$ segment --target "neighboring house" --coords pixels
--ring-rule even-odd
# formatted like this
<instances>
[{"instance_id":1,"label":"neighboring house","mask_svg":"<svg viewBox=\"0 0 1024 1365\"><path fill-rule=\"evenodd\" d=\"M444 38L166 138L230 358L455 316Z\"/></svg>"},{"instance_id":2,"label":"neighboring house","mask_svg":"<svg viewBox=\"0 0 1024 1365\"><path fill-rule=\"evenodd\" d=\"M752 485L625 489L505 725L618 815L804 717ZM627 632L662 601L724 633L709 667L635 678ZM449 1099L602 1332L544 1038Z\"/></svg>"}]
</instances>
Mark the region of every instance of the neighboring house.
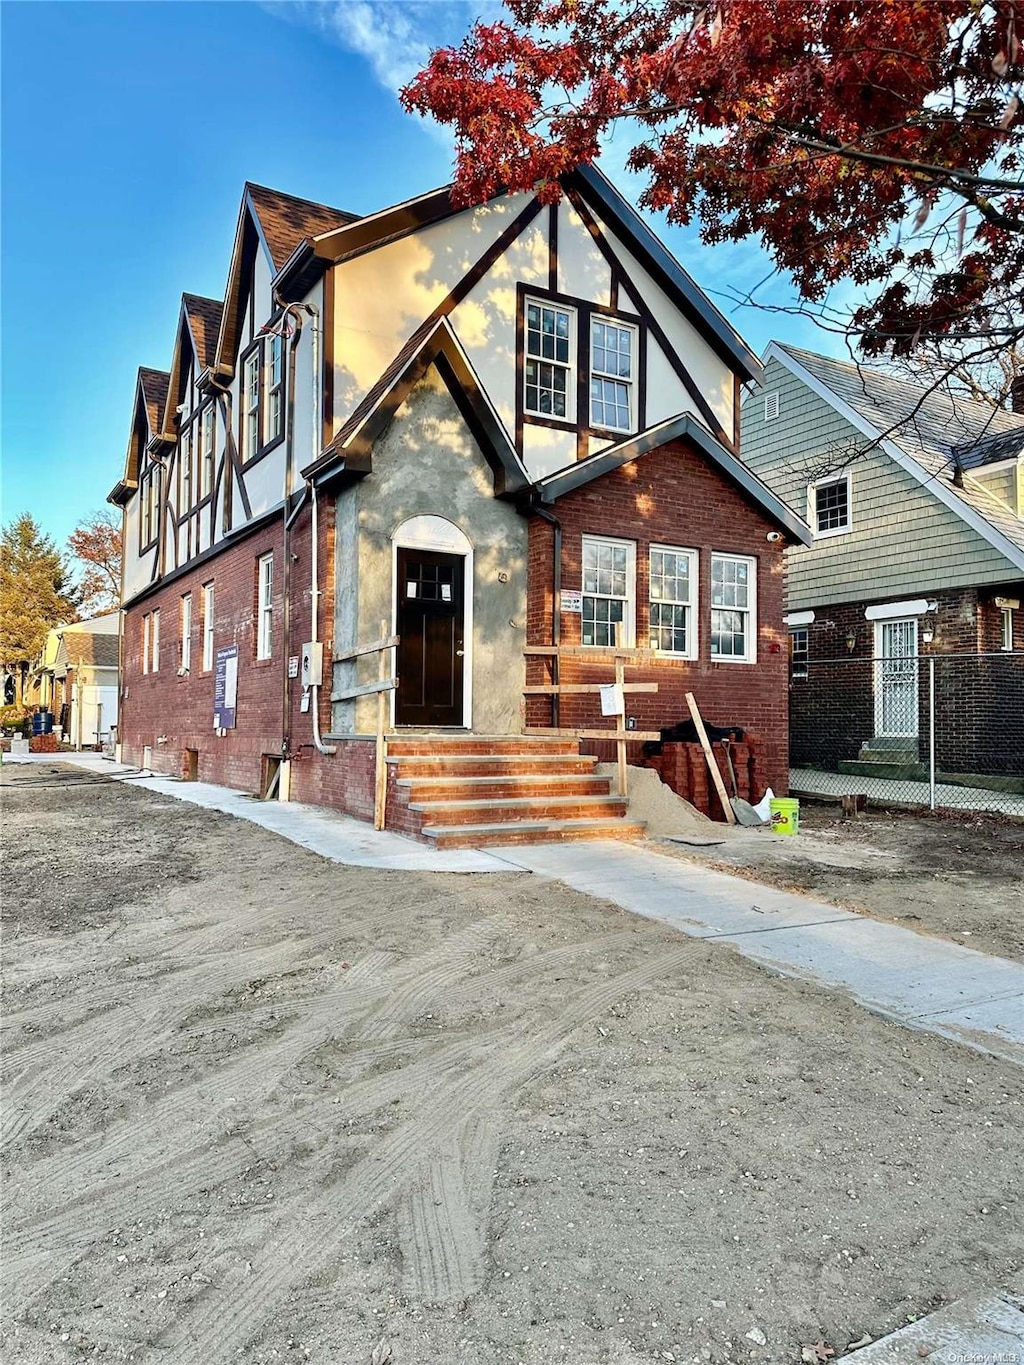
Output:
<instances>
[{"instance_id":1,"label":"neighboring house","mask_svg":"<svg viewBox=\"0 0 1024 1365\"><path fill-rule=\"evenodd\" d=\"M388 823L417 833L468 820L477 841L510 836L508 822L536 817L550 836L614 830L602 813L622 814L565 741L523 740L523 725L600 726L599 701L571 688L613 678L613 640L652 651L629 678L658 683L658 693L630 694L629 719L640 730L685 718L684 692L694 689L707 717L753 730L765 780L785 791L787 714L782 588L784 544L809 537L806 526L738 459L740 386L761 374L757 359L639 217L596 170L570 175L558 207L523 194L460 210L446 188L363 218L248 184L243 197L223 303L184 295L169 373L140 370L125 471L110 499L123 507L125 636L121 739L123 758L253 791L273 790L366 816L372 811L378 655L350 655L394 630L400 637L388 721L406 749L444 750L431 773L460 775L431 789L408 763L391 765ZM551 675L537 649L554 641L580 650L562 665L559 699L523 694Z\"/></svg>"},{"instance_id":2,"label":"neighboring house","mask_svg":"<svg viewBox=\"0 0 1024 1365\"><path fill-rule=\"evenodd\" d=\"M938 764L947 773L1024 774L1024 557L1024 415L958 399L857 366L773 342L764 354L764 384L744 400L742 430L744 460L812 526L814 544L788 551L787 617L792 644L791 759L794 767L884 763L893 774L924 761L929 720L921 657L936 656Z\"/></svg>"},{"instance_id":3,"label":"neighboring house","mask_svg":"<svg viewBox=\"0 0 1024 1365\"><path fill-rule=\"evenodd\" d=\"M53 712L62 728L63 740L78 749L96 747L104 742L117 722L118 706L118 685L119 613L115 612L52 629L48 634L33 678L39 704Z\"/></svg>"}]
</instances>

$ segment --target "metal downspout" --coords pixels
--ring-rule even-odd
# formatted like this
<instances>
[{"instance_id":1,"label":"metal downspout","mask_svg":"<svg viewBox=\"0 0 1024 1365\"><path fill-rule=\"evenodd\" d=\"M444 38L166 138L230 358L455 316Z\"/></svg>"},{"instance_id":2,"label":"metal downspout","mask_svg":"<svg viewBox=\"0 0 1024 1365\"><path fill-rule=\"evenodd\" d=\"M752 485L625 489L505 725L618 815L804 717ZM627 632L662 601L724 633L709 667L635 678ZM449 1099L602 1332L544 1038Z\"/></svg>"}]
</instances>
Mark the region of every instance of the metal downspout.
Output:
<instances>
[{"instance_id":1,"label":"metal downspout","mask_svg":"<svg viewBox=\"0 0 1024 1365\"><path fill-rule=\"evenodd\" d=\"M288 664L290 652L292 559L290 530L293 520L289 510L292 491L292 473L294 454L295 378L298 348L301 338L302 318L296 318L296 330L289 345L286 426L286 461L284 485L283 534L283 596L282 707L282 728L281 757L284 762L290 757L292 745L291 726L291 694Z\"/></svg>"},{"instance_id":2,"label":"metal downspout","mask_svg":"<svg viewBox=\"0 0 1024 1365\"><path fill-rule=\"evenodd\" d=\"M318 583L318 506L316 485L310 482L312 503L311 508L311 638L315 643L318 639L318 601L320 594ZM314 683L311 687L311 702L313 741L318 752L326 756L336 755L338 747L324 744L320 735L319 712L319 685Z\"/></svg>"}]
</instances>

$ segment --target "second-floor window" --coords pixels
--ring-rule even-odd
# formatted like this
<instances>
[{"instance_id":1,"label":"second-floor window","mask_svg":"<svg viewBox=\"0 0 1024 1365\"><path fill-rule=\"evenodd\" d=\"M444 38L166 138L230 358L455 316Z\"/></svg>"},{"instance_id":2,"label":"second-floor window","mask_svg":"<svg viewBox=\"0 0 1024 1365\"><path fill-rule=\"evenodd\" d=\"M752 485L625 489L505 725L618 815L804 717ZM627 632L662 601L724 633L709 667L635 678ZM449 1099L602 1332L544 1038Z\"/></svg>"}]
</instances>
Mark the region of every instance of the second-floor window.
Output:
<instances>
[{"instance_id":1,"label":"second-floor window","mask_svg":"<svg viewBox=\"0 0 1024 1365\"><path fill-rule=\"evenodd\" d=\"M256 659L270 659L272 653L273 633L273 554L267 554L258 559L257 592L257 636Z\"/></svg>"},{"instance_id":2,"label":"second-floor window","mask_svg":"<svg viewBox=\"0 0 1024 1365\"><path fill-rule=\"evenodd\" d=\"M159 465L150 464L141 477L139 489L139 510L140 550L145 549L156 541L158 533L158 514L161 484L161 469Z\"/></svg>"},{"instance_id":3,"label":"second-floor window","mask_svg":"<svg viewBox=\"0 0 1024 1365\"><path fill-rule=\"evenodd\" d=\"M851 526L850 485L849 474L818 481L808 487L808 513L816 536L830 536L849 530Z\"/></svg>"},{"instance_id":4,"label":"second-floor window","mask_svg":"<svg viewBox=\"0 0 1024 1365\"><path fill-rule=\"evenodd\" d=\"M260 348L256 347L246 359L243 366L241 414L242 428L241 433L242 461L252 460L258 452L260 444L260 379L261 357Z\"/></svg>"},{"instance_id":5,"label":"second-floor window","mask_svg":"<svg viewBox=\"0 0 1024 1365\"><path fill-rule=\"evenodd\" d=\"M282 339L279 335L273 334L268 337L265 350L266 360L266 380L267 390L264 441L268 444L281 436L283 427L283 409L282 405L283 383L283 350Z\"/></svg>"},{"instance_id":6,"label":"second-floor window","mask_svg":"<svg viewBox=\"0 0 1024 1365\"><path fill-rule=\"evenodd\" d=\"M635 400L636 328L594 316L591 325L591 375L590 420L592 426L625 432L633 431L635 424Z\"/></svg>"},{"instance_id":7,"label":"second-floor window","mask_svg":"<svg viewBox=\"0 0 1024 1365\"><path fill-rule=\"evenodd\" d=\"M193 506L193 439L195 427L191 424L181 436L180 447L180 505L178 509L179 515Z\"/></svg>"},{"instance_id":8,"label":"second-floor window","mask_svg":"<svg viewBox=\"0 0 1024 1365\"><path fill-rule=\"evenodd\" d=\"M199 420L198 452L196 461L199 484L199 498L201 502L212 494L215 463L214 442L214 410L211 403L202 410Z\"/></svg>"},{"instance_id":9,"label":"second-floor window","mask_svg":"<svg viewBox=\"0 0 1024 1365\"><path fill-rule=\"evenodd\" d=\"M528 298L526 302L524 376L524 411L532 415L568 421L574 420L575 310Z\"/></svg>"}]
</instances>

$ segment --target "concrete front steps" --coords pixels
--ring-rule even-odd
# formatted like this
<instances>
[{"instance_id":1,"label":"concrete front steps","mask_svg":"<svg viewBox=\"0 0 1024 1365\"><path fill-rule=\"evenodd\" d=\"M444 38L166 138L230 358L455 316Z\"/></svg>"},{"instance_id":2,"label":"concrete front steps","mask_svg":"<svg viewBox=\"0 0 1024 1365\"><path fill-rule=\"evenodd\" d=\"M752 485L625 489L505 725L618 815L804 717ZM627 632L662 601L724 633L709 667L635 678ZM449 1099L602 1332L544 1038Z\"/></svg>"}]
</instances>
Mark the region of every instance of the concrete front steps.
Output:
<instances>
[{"instance_id":1,"label":"concrete front steps","mask_svg":"<svg viewBox=\"0 0 1024 1365\"><path fill-rule=\"evenodd\" d=\"M913 739L891 737L876 737L862 744L856 760L842 760L838 765L840 773L898 780L927 780L927 767L920 762L917 741Z\"/></svg>"},{"instance_id":2,"label":"concrete front steps","mask_svg":"<svg viewBox=\"0 0 1024 1365\"><path fill-rule=\"evenodd\" d=\"M401 823L440 848L476 847L598 838L630 839L642 836L645 826L627 818L627 803L611 794L609 779L595 776L596 758L580 755L578 741L543 737L420 735L392 735L388 744L392 791L407 817Z\"/></svg>"}]
</instances>

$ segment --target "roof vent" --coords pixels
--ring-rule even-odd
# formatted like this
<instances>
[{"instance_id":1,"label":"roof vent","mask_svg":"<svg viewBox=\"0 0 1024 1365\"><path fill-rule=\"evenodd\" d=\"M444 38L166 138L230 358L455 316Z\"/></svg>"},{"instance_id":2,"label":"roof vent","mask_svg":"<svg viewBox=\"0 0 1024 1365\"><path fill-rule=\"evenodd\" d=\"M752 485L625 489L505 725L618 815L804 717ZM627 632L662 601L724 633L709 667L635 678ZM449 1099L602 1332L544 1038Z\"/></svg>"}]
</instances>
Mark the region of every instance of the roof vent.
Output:
<instances>
[{"instance_id":1,"label":"roof vent","mask_svg":"<svg viewBox=\"0 0 1024 1365\"><path fill-rule=\"evenodd\" d=\"M775 420L779 417L780 407L780 396L778 390L765 394L764 401L764 419L766 422Z\"/></svg>"}]
</instances>

